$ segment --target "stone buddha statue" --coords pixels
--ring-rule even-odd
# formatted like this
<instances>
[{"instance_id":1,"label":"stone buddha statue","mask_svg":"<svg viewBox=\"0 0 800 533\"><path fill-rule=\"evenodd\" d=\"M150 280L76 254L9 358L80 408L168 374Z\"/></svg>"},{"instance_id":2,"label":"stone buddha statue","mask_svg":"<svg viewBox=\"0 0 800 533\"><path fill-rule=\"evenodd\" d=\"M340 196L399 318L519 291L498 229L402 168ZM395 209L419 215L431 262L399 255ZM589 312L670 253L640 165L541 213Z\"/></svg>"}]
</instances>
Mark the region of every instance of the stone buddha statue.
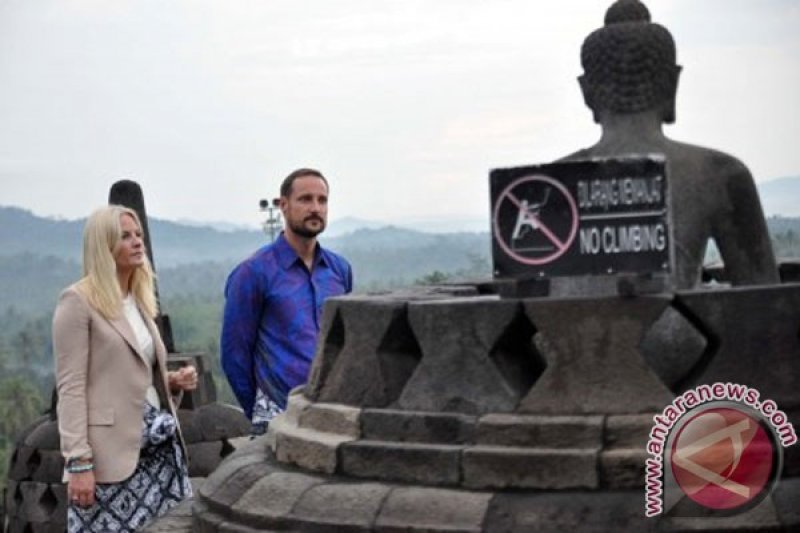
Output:
<instances>
[{"instance_id":1,"label":"stone buddha statue","mask_svg":"<svg viewBox=\"0 0 800 533\"><path fill-rule=\"evenodd\" d=\"M581 60L584 71L579 80L586 104L592 110L595 122L601 125L603 135L596 144L567 156L564 161L637 154L662 154L666 157L671 196L670 206L675 255L672 288L682 290L698 286L701 280L701 270L709 239L714 239L724 262L727 277L734 285L778 283L779 279L776 264L759 199L752 177L746 166L734 157L719 151L671 140L664 135L662 127L675 121L675 99L681 67L677 64L674 39L665 27L652 22L647 7L638 0L618 0L607 10L604 26L590 34L582 45ZM577 284L568 292L582 292Z\"/></svg>"}]
</instances>

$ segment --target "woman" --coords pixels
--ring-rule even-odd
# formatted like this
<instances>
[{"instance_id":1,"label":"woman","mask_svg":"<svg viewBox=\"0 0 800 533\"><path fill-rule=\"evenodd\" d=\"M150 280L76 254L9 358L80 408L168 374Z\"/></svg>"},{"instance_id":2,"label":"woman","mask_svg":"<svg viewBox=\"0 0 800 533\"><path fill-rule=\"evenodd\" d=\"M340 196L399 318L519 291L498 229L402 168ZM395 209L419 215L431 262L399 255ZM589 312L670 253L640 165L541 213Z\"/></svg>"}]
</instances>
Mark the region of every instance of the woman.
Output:
<instances>
[{"instance_id":1,"label":"woman","mask_svg":"<svg viewBox=\"0 0 800 533\"><path fill-rule=\"evenodd\" d=\"M62 451L66 462L64 478L70 503L68 509L68 531L137 531L191 494L183 443L175 412L172 395L196 388L197 376L193 367L185 367L175 372L167 372L165 364L166 351L153 320L157 312L152 269L146 255L140 222L134 210L112 204L98 210L87 219L83 237L83 278L61 293L53 318L53 345L59 401L57 408Z\"/></svg>"}]
</instances>

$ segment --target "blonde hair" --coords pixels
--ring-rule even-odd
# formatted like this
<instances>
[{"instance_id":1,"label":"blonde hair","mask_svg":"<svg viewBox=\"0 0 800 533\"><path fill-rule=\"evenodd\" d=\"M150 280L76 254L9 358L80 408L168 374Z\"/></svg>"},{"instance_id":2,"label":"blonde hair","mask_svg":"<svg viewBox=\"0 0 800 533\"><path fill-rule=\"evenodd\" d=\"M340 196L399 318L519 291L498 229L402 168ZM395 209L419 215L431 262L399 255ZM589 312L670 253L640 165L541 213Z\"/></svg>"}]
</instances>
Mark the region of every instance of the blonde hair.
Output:
<instances>
[{"instance_id":1,"label":"blonde hair","mask_svg":"<svg viewBox=\"0 0 800 533\"><path fill-rule=\"evenodd\" d=\"M139 228L143 227L135 210L119 205L110 205L96 210L88 218L83 231L83 276L78 286L92 307L109 319L118 317L121 311L123 295L118 282L115 256L118 251L122 237L121 218L124 214L131 216ZM141 309L151 317L155 317L158 312L154 286L154 274L146 253L143 265L133 271L130 282L130 290Z\"/></svg>"}]
</instances>

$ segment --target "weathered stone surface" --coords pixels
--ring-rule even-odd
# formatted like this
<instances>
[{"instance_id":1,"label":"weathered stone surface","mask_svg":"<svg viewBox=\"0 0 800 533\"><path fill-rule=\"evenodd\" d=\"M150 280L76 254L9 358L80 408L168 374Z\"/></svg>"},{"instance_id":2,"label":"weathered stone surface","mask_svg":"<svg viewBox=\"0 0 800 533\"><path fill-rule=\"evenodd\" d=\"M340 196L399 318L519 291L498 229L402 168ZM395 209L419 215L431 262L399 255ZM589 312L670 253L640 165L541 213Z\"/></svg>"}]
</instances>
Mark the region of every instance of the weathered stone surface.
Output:
<instances>
[{"instance_id":1,"label":"weathered stone surface","mask_svg":"<svg viewBox=\"0 0 800 533\"><path fill-rule=\"evenodd\" d=\"M274 448L277 459L281 462L293 464L317 472L334 473L337 467L337 450L342 443L354 440L351 436L321 432L295 426L282 417L271 420L268 437L274 438Z\"/></svg>"},{"instance_id":2,"label":"weathered stone surface","mask_svg":"<svg viewBox=\"0 0 800 533\"><path fill-rule=\"evenodd\" d=\"M312 487L304 494L293 510L293 514L301 518L305 522L313 524L326 525L333 531L343 531L349 527L359 530L371 528L380 508L390 489L387 485L376 483L337 483L333 482Z\"/></svg>"},{"instance_id":3,"label":"weathered stone surface","mask_svg":"<svg viewBox=\"0 0 800 533\"><path fill-rule=\"evenodd\" d=\"M493 494L458 490L416 487L398 487L393 489L384 503L376 522L375 529L380 532L431 531L476 532L482 531L483 521Z\"/></svg>"},{"instance_id":4,"label":"weathered stone surface","mask_svg":"<svg viewBox=\"0 0 800 533\"><path fill-rule=\"evenodd\" d=\"M51 522L62 523L66 523L66 514L69 503L67 492L67 486L62 483L50 483L50 489L52 496L54 496L56 500L56 506L52 509L51 518ZM47 504L52 506L52 500Z\"/></svg>"},{"instance_id":5,"label":"weathered stone surface","mask_svg":"<svg viewBox=\"0 0 800 533\"><path fill-rule=\"evenodd\" d=\"M648 296L630 299L610 298L579 298L559 300L534 299L525 301L525 310L537 329L547 340L551 350L545 354L547 368L517 409L521 412L547 414L612 414L652 412L660 410L672 400L673 395L646 365L638 349L643 333L670 303L669 297Z\"/></svg>"},{"instance_id":6,"label":"weathered stone surface","mask_svg":"<svg viewBox=\"0 0 800 533\"><path fill-rule=\"evenodd\" d=\"M605 421L604 444L604 449L630 448L641 449L646 449L647 443L650 431L654 424L653 417L656 413L651 414L629 415L612 415L607 417Z\"/></svg>"},{"instance_id":7,"label":"weathered stone surface","mask_svg":"<svg viewBox=\"0 0 800 533\"><path fill-rule=\"evenodd\" d=\"M250 428L250 423L241 410L231 406L217 403L210 403L198 408L195 412L195 423L199 424L201 431L203 441L213 441L234 438L249 434Z\"/></svg>"},{"instance_id":8,"label":"weathered stone surface","mask_svg":"<svg viewBox=\"0 0 800 533\"><path fill-rule=\"evenodd\" d=\"M177 413L182 435L185 443L189 444L190 443L200 442L203 440L201 423L194 410L179 409Z\"/></svg>"},{"instance_id":9,"label":"weathered stone surface","mask_svg":"<svg viewBox=\"0 0 800 533\"><path fill-rule=\"evenodd\" d=\"M348 298L361 298L378 299L402 302L410 302L443 300L449 300L458 297L470 297L485 293L486 292L480 292L474 283L459 283L449 284L448 283L436 285L417 285L394 290L371 291L362 296L348 296Z\"/></svg>"},{"instance_id":10,"label":"weathered stone surface","mask_svg":"<svg viewBox=\"0 0 800 533\"><path fill-rule=\"evenodd\" d=\"M256 531L280 529L310 531L399 531L403 529L402 519L406 517L405 530L422 531L474 531L480 515L486 515L479 527L483 531L616 531L685 530L695 528L716 531L724 526L719 522L645 518L643 489L617 490L601 487L597 490L557 490L550 492L535 490L497 493L386 485L386 490L392 490L378 503L371 498L372 505L358 506L360 519L344 522L339 515L319 510L318 501L328 499L325 493L301 508L297 503L288 516L284 514L273 522L267 521L268 512L264 512L261 518L268 525L256 526L231 512L234 506L247 513L260 505L268 507L273 498L264 496L270 491L254 488L258 480L230 506L212 509L205 505L206 497L194 505L193 531ZM797 524L796 509L798 479L783 480L779 484L773 496L776 518L760 523L751 516L744 522L726 521L724 527L738 524L746 530L774 530L780 526L789 531ZM329 482L314 487L346 486L355 487L374 486L375 482L351 480L345 483L338 477L318 476ZM275 467L286 476L304 476L275 463L269 453L264 462ZM285 486L293 495L302 492L274 479L273 489L279 492ZM291 493L278 510L284 513L290 505ZM339 513L351 504L334 501L328 505L339 506ZM244 494L253 498L253 508L247 504ZM378 514L370 524L369 519L375 508ZM268 479L275 470L269 470L261 479ZM485 514L481 510L485 503L489 505ZM480 494L477 502L471 501L476 494Z\"/></svg>"},{"instance_id":11,"label":"weathered stone surface","mask_svg":"<svg viewBox=\"0 0 800 533\"><path fill-rule=\"evenodd\" d=\"M274 471L274 467L264 462L244 466L238 469L232 474L226 477L225 481L213 487L215 489L210 498L206 499L207 502L213 502L214 506L219 509L225 509L229 508L240 499L243 494L248 491L250 487L260 479ZM205 486L200 491L201 495L206 494ZM211 483L208 480L206 484Z\"/></svg>"},{"instance_id":12,"label":"weathered stone surface","mask_svg":"<svg viewBox=\"0 0 800 533\"><path fill-rule=\"evenodd\" d=\"M317 356L325 359L314 362L309 383L309 397L321 401L334 402L367 407L384 407L396 400L418 363L421 356L419 346L408 324L405 302L391 298L351 296L338 299L334 302L337 319L333 321L325 338L332 340L320 345Z\"/></svg>"},{"instance_id":13,"label":"weathered stone surface","mask_svg":"<svg viewBox=\"0 0 800 533\"><path fill-rule=\"evenodd\" d=\"M213 441L211 442L200 442L187 445L187 452L190 459L189 467L190 471L190 476L208 476L219 464L222 459L222 455L223 441Z\"/></svg>"},{"instance_id":14,"label":"weathered stone surface","mask_svg":"<svg viewBox=\"0 0 800 533\"><path fill-rule=\"evenodd\" d=\"M700 360L684 384L684 390L699 384L711 384L715 382L731 382L745 384L760 391L762 399L773 399L782 410L800 406L800 397L797 393L797 378L800 374L800 339L797 334L800 327L800 283L787 285L738 288L722 291L707 290L679 293L677 297L684 307L684 312L706 329L712 332L718 341Z\"/></svg>"},{"instance_id":15,"label":"weathered stone surface","mask_svg":"<svg viewBox=\"0 0 800 533\"><path fill-rule=\"evenodd\" d=\"M781 479L773 492L772 497L778 518L781 524L800 524L800 505L797 504L800 502L800 477Z\"/></svg>"},{"instance_id":16,"label":"weathered stone surface","mask_svg":"<svg viewBox=\"0 0 800 533\"><path fill-rule=\"evenodd\" d=\"M359 420L361 409L339 404L321 403L312 403L300 416L298 422L298 427L324 432L342 435L357 438L360 436L360 424Z\"/></svg>"},{"instance_id":17,"label":"weathered stone surface","mask_svg":"<svg viewBox=\"0 0 800 533\"><path fill-rule=\"evenodd\" d=\"M301 386L290 391L287 401L287 407L285 412L279 415L296 425L298 422L301 415L311 404L311 403L305 394L306 388L305 386Z\"/></svg>"},{"instance_id":18,"label":"weathered stone surface","mask_svg":"<svg viewBox=\"0 0 800 533\"><path fill-rule=\"evenodd\" d=\"M287 518L302 495L312 487L324 482L324 478L297 473L276 472L259 479L231 508L231 517L236 521L252 527L277 527L281 525L285 526L290 522Z\"/></svg>"},{"instance_id":19,"label":"weathered stone surface","mask_svg":"<svg viewBox=\"0 0 800 533\"><path fill-rule=\"evenodd\" d=\"M361 413L361 428L363 440L379 440L405 442L419 442L457 444L471 442L474 438L476 417L454 413L437 413L414 411L366 409Z\"/></svg>"},{"instance_id":20,"label":"weathered stone surface","mask_svg":"<svg viewBox=\"0 0 800 533\"><path fill-rule=\"evenodd\" d=\"M306 397L313 401L319 400L319 396L344 345L345 337L344 326L339 307L343 298L328 298L324 305L317 345L312 365L309 372L309 376L303 392Z\"/></svg>"},{"instance_id":21,"label":"weathered stone surface","mask_svg":"<svg viewBox=\"0 0 800 533\"><path fill-rule=\"evenodd\" d=\"M29 462L33 454L36 453L36 449L26 445L18 444L11 457L8 473L8 480L22 481L30 478L30 469Z\"/></svg>"},{"instance_id":22,"label":"weathered stone surface","mask_svg":"<svg viewBox=\"0 0 800 533\"><path fill-rule=\"evenodd\" d=\"M463 455L463 483L465 487L482 489L491 488L567 489L572 488L596 489L598 485L597 460L597 451L582 449L517 448L493 446L474 446L465 449Z\"/></svg>"},{"instance_id":23,"label":"weathered stone surface","mask_svg":"<svg viewBox=\"0 0 800 533\"><path fill-rule=\"evenodd\" d=\"M606 493L563 491L544 493L500 493L491 501L485 524L485 530L492 532L530 532L559 533L572 531L598 533L632 531L638 532L655 531L658 527L658 520L644 517L642 491Z\"/></svg>"},{"instance_id":24,"label":"weathered stone surface","mask_svg":"<svg viewBox=\"0 0 800 533\"><path fill-rule=\"evenodd\" d=\"M218 525L218 531L221 533L258 533L259 530L228 521L225 521Z\"/></svg>"},{"instance_id":25,"label":"weathered stone surface","mask_svg":"<svg viewBox=\"0 0 800 533\"><path fill-rule=\"evenodd\" d=\"M30 473L30 478L35 481L41 481L50 483L58 481L62 478L65 462L60 450L56 449L51 450L39 449L38 452L39 460L38 464Z\"/></svg>"},{"instance_id":26,"label":"weathered stone surface","mask_svg":"<svg viewBox=\"0 0 800 533\"><path fill-rule=\"evenodd\" d=\"M708 344L706 338L678 311L673 306L666 308L660 317L656 320L645 334L640 347L643 358L648 366L670 390L675 390L701 358Z\"/></svg>"},{"instance_id":27,"label":"weathered stone surface","mask_svg":"<svg viewBox=\"0 0 800 533\"><path fill-rule=\"evenodd\" d=\"M232 452L225 457L227 457L235 453L245 446L249 445L255 441L252 437L248 435L249 436L236 437L227 441L232 448Z\"/></svg>"},{"instance_id":28,"label":"weathered stone surface","mask_svg":"<svg viewBox=\"0 0 800 533\"><path fill-rule=\"evenodd\" d=\"M480 418L478 423L476 441L480 445L489 445L546 448L585 448L598 449L603 445L603 416L547 416L504 414L491 414Z\"/></svg>"},{"instance_id":29,"label":"weathered stone surface","mask_svg":"<svg viewBox=\"0 0 800 533\"><path fill-rule=\"evenodd\" d=\"M16 440L16 448L9 458L8 483L3 504L9 521L8 531L64 530L66 518L66 486L61 483L64 461L59 449L59 439L57 422L46 416L39 419L21 433Z\"/></svg>"},{"instance_id":30,"label":"weathered stone surface","mask_svg":"<svg viewBox=\"0 0 800 533\"><path fill-rule=\"evenodd\" d=\"M602 488L619 489L628 489L644 487L645 473L645 461L649 457L644 448L637 448L633 449L618 449L601 452L599 456L600 468L600 483Z\"/></svg>"},{"instance_id":31,"label":"weathered stone surface","mask_svg":"<svg viewBox=\"0 0 800 533\"><path fill-rule=\"evenodd\" d=\"M49 484L40 482L24 481L19 484L19 488L23 498L21 508L19 512L22 517L28 522L45 522L50 518L52 510L40 504L40 500L45 496L45 492L49 490Z\"/></svg>"},{"instance_id":32,"label":"weathered stone surface","mask_svg":"<svg viewBox=\"0 0 800 533\"><path fill-rule=\"evenodd\" d=\"M779 271L781 282L785 283L796 282L800 282L800 260L796 259L784 258L780 260L779 267Z\"/></svg>"},{"instance_id":33,"label":"weathered stone surface","mask_svg":"<svg viewBox=\"0 0 800 533\"><path fill-rule=\"evenodd\" d=\"M198 491L198 494L203 498L213 500L215 493L228 483L229 479L241 470L251 467L255 467L266 464L267 454L265 449L263 449L263 438L254 440L249 446L241 448L236 451L223 461L215 471L207 477L205 481Z\"/></svg>"},{"instance_id":34,"label":"weathered stone surface","mask_svg":"<svg viewBox=\"0 0 800 533\"><path fill-rule=\"evenodd\" d=\"M202 487L206 479L205 477L190 477L190 486L191 484L193 494L196 494L198 490Z\"/></svg>"},{"instance_id":35,"label":"weathered stone surface","mask_svg":"<svg viewBox=\"0 0 800 533\"><path fill-rule=\"evenodd\" d=\"M143 529L143 533L190 533L192 520L192 499L187 499L174 508L169 511L167 515L156 520L147 527Z\"/></svg>"},{"instance_id":36,"label":"weathered stone surface","mask_svg":"<svg viewBox=\"0 0 800 533\"><path fill-rule=\"evenodd\" d=\"M457 485L460 480L461 447L449 445L405 443L395 443L379 441L365 441L361 440L343 444L340 449L341 462L340 473L351 476L396 481L412 482L424 485Z\"/></svg>"},{"instance_id":37,"label":"weathered stone surface","mask_svg":"<svg viewBox=\"0 0 800 533\"><path fill-rule=\"evenodd\" d=\"M510 324L506 326L489 353L491 359L507 383L519 398L523 397L540 377L546 366L545 360L535 343L536 331L520 305Z\"/></svg>"},{"instance_id":38,"label":"weathered stone surface","mask_svg":"<svg viewBox=\"0 0 800 533\"><path fill-rule=\"evenodd\" d=\"M800 477L800 444L796 443L783 449L784 453L783 477ZM786 413L794 431L795 437L800 438L798 434L800 431L800 407L793 409L786 409ZM791 439L791 430L787 427L782 430L785 434L785 439ZM779 440L783 440L780 434L778 436Z\"/></svg>"},{"instance_id":39,"label":"weathered stone surface","mask_svg":"<svg viewBox=\"0 0 800 533\"><path fill-rule=\"evenodd\" d=\"M46 419L34 426L24 439L24 443L29 446L45 450L60 450L60 439L57 421Z\"/></svg>"},{"instance_id":40,"label":"weathered stone surface","mask_svg":"<svg viewBox=\"0 0 800 533\"><path fill-rule=\"evenodd\" d=\"M22 501L22 495L19 486L19 482L9 479L8 478L6 487L3 492L4 502L4 509L10 519L11 518L17 515Z\"/></svg>"},{"instance_id":41,"label":"weathered stone surface","mask_svg":"<svg viewBox=\"0 0 800 533\"><path fill-rule=\"evenodd\" d=\"M263 459L268 453L269 448L266 444L267 442L265 437L261 436L254 438L248 436L232 439L228 442L234 447L234 451L226 457L226 460L233 460L243 457L256 456Z\"/></svg>"},{"instance_id":42,"label":"weathered stone surface","mask_svg":"<svg viewBox=\"0 0 800 533\"><path fill-rule=\"evenodd\" d=\"M22 481L15 487L9 487L9 491L19 489L21 498L16 504L16 508L9 515L9 531L62 531L66 529L66 517L68 503L66 493L66 485L59 483L51 483L32 481Z\"/></svg>"},{"instance_id":43,"label":"weathered stone surface","mask_svg":"<svg viewBox=\"0 0 800 533\"><path fill-rule=\"evenodd\" d=\"M708 509L701 509L699 515L689 512L684 514L680 504L667 511L660 522L661 529L685 531L729 531L774 530L780 526L772 496L767 496L762 502L755 507L745 512L731 516L723 517L718 516Z\"/></svg>"},{"instance_id":44,"label":"weathered stone surface","mask_svg":"<svg viewBox=\"0 0 800 533\"><path fill-rule=\"evenodd\" d=\"M512 324L519 311L518 302L475 297L455 300L410 303L408 309L409 323L422 349L423 358L406 385L397 403L400 408L408 410L457 412L469 414L479 414L489 412L508 412L515 408L523 392L516 390L490 355L504 333Z\"/></svg>"},{"instance_id":45,"label":"weathered stone surface","mask_svg":"<svg viewBox=\"0 0 800 533\"><path fill-rule=\"evenodd\" d=\"M203 503L203 501L194 500L192 504L192 533L219 533L219 526L223 523L225 519L222 515L215 513L213 508Z\"/></svg>"}]
</instances>

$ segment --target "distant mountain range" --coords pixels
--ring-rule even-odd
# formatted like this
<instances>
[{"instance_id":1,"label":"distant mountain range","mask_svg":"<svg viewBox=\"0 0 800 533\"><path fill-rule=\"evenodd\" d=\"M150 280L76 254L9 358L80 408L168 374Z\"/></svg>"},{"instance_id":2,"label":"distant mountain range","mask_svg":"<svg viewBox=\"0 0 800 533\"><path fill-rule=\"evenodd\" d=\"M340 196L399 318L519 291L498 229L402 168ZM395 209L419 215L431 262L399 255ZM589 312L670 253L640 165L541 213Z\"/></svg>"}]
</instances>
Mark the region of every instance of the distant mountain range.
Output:
<instances>
[{"instance_id":1,"label":"distant mountain range","mask_svg":"<svg viewBox=\"0 0 800 533\"><path fill-rule=\"evenodd\" d=\"M328 236L341 235L360 228L379 228L388 225L429 233L474 232L486 232L490 230L489 214L487 209L485 216L474 216L411 218L389 221L379 221L356 218L346 218L332 221L326 232ZM766 216L800 217L800 176L790 176L767 181L757 184L759 194L764 212Z\"/></svg>"},{"instance_id":2,"label":"distant mountain range","mask_svg":"<svg viewBox=\"0 0 800 533\"><path fill-rule=\"evenodd\" d=\"M426 246L437 240L463 241L465 235L484 234L480 239L482 246L475 251L484 255L489 255L488 213L486 217L421 218L395 221L391 224L383 221L349 217L331 221L327 230L320 238L323 243L335 249L355 250L382 249L398 249ZM209 261L233 261L242 259L267 242L267 238L261 230L236 227L230 224L193 222L189 225L150 217L149 223L157 267L171 267L181 264ZM67 260L80 261L80 242L84 220L65 220L39 217L26 210L16 207L0 207L0 255L8 256L24 253L55 256ZM766 216L800 216L800 175L763 182L757 185Z\"/></svg>"},{"instance_id":3,"label":"distant mountain range","mask_svg":"<svg viewBox=\"0 0 800 533\"><path fill-rule=\"evenodd\" d=\"M800 216L800 176L793 176L791 177L785 177L764 182L757 185L762 204L764 211L767 216L775 216L796 217Z\"/></svg>"},{"instance_id":4,"label":"distant mountain range","mask_svg":"<svg viewBox=\"0 0 800 533\"><path fill-rule=\"evenodd\" d=\"M173 222L151 217L149 223L157 265L173 266L181 263L242 258L266 242L267 238L262 231L222 222L183 221ZM400 220L386 221L347 217L331 221L321 240L333 247L369 247L379 242L381 246L418 244L430 241L433 234L489 233L488 212L485 217L480 216L412 218ZM12 255L27 252L80 260L80 241L84 220L67 220L39 217L24 209L0 206L0 255ZM765 216L800 217L800 176L792 176L759 183L758 188Z\"/></svg>"},{"instance_id":5,"label":"distant mountain range","mask_svg":"<svg viewBox=\"0 0 800 533\"><path fill-rule=\"evenodd\" d=\"M241 260L269 241L261 230L227 228L222 231L208 225L193 224L188 225L150 217L148 221L156 267L172 267L182 264L209 261L224 262ZM75 261L81 261L81 235L85 220L64 220L40 217L20 207L0 207L0 256L9 256L27 253ZM332 222L319 240L333 249L356 251L386 249L398 250L434 246L444 241L473 243L476 238L485 248L477 251L488 253L488 231L481 236L475 232L464 232L441 234L420 231L362 219L350 218Z\"/></svg>"},{"instance_id":6,"label":"distant mountain range","mask_svg":"<svg viewBox=\"0 0 800 533\"><path fill-rule=\"evenodd\" d=\"M435 272L471 278L488 278L491 274L491 241L486 217L405 220L393 226L381 221L352 218L333 220L321 238L324 245L345 255L353 265L356 276L356 288L361 291L404 286ZM68 220L40 217L20 207L0 207L0 312L9 305L21 310L51 309L58 290L80 276L82 220ZM150 217L149 225L161 292L164 296L186 294L221 297L224 281L232 266L269 241L261 230L236 228L229 225L216 229L216 223L203 224L195 222L183 224ZM797 252L788 244L793 232L800 235L800 219L800 197L800 175L764 182L758 186L770 231L775 235L782 235L790 255L796 258Z\"/></svg>"},{"instance_id":7,"label":"distant mountain range","mask_svg":"<svg viewBox=\"0 0 800 533\"><path fill-rule=\"evenodd\" d=\"M485 216L435 217L428 217L406 218L401 220L381 221L351 217L347 217L330 222L329 227L326 231L326 236L330 237L343 235L362 228L377 229L388 225L411 230L428 233L488 232L490 228L488 208ZM790 176L766 181L756 185L758 190L765 216L800 217L800 176Z\"/></svg>"},{"instance_id":8,"label":"distant mountain range","mask_svg":"<svg viewBox=\"0 0 800 533\"><path fill-rule=\"evenodd\" d=\"M354 268L357 290L368 290L407 285L436 271L478 277L489 276L490 241L488 232L428 233L393 226L373 227L379 224L350 219L338 225L339 231L325 231L321 239L322 244L346 256ZM82 230L85 220L63 220L39 217L29 211L15 207L0 207L0 313L5 305L13 305L19 309L47 308L52 306L58 290L80 276ZM208 226L180 224L151 217L148 222L161 294L212 294L221 296L225 278L234 265L269 241L262 231L237 229L221 231ZM337 228L337 224L331 224L331 230Z\"/></svg>"},{"instance_id":9,"label":"distant mountain range","mask_svg":"<svg viewBox=\"0 0 800 533\"><path fill-rule=\"evenodd\" d=\"M426 233L486 232L489 228L488 212L486 216L419 217L415 217L399 219L375 220L356 217L346 217L330 220L324 234L328 238L341 236L362 229L376 229L391 226ZM179 219L173 222L181 225L193 227L208 227L224 233L236 231L252 231L254 226L218 221L203 221L183 219Z\"/></svg>"}]
</instances>

